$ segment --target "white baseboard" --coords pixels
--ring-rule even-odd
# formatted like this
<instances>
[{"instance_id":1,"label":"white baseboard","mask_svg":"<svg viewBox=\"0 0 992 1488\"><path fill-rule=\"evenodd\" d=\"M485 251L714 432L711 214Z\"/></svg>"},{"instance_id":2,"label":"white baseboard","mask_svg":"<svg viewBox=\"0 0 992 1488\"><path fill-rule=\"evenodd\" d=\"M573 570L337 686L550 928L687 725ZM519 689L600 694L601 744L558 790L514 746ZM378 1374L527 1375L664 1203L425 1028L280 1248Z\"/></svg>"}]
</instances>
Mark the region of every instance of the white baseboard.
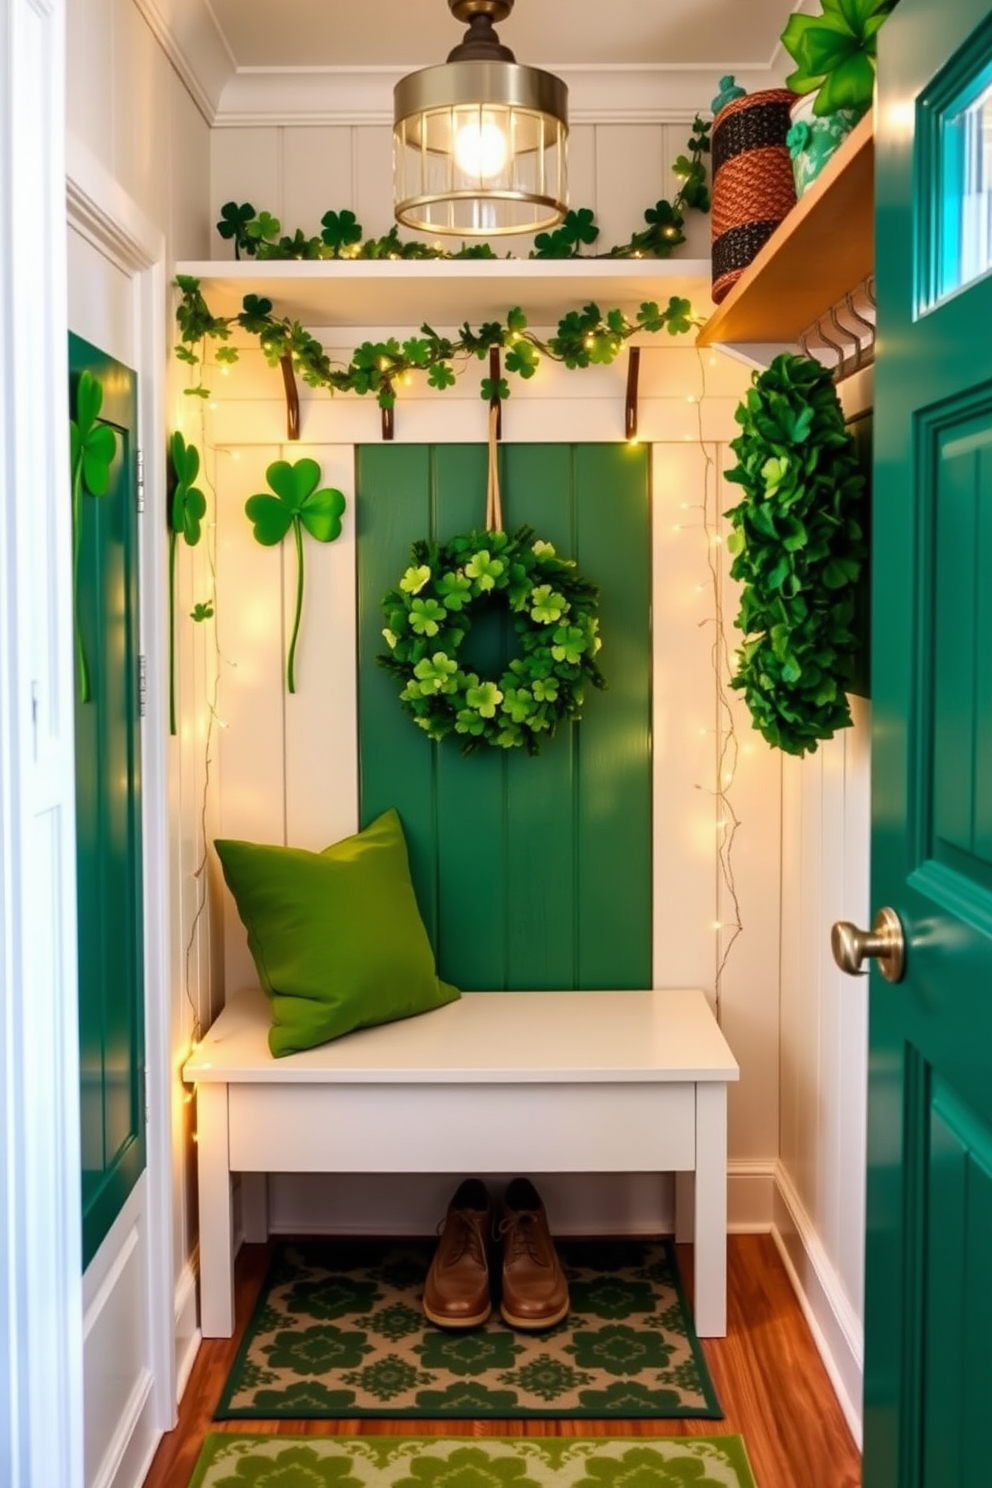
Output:
<instances>
[{"instance_id":1,"label":"white baseboard","mask_svg":"<svg viewBox=\"0 0 992 1488\"><path fill-rule=\"evenodd\" d=\"M198 1246L184 1267L176 1284L174 1309L176 1374L176 1403L182 1400L202 1338L197 1319Z\"/></svg>"},{"instance_id":2,"label":"white baseboard","mask_svg":"<svg viewBox=\"0 0 992 1488\"><path fill-rule=\"evenodd\" d=\"M778 1165L777 1159L732 1159L728 1160L728 1232L733 1233L767 1233L773 1226L775 1184Z\"/></svg>"},{"instance_id":3,"label":"white baseboard","mask_svg":"<svg viewBox=\"0 0 992 1488\"><path fill-rule=\"evenodd\" d=\"M149 1370L143 1370L135 1383L100 1466L93 1478L90 1488L138 1488L145 1478L160 1437L151 1419L151 1398L153 1378Z\"/></svg>"},{"instance_id":4,"label":"white baseboard","mask_svg":"<svg viewBox=\"0 0 992 1488\"><path fill-rule=\"evenodd\" d=\"M845 1417L859 1449L862 1445L863 1327L844 1290L839 1275L830 1260L787 1170L780 1162L776 1166L773 1221L771 1231Z\"/></svg>"}]
</instances>

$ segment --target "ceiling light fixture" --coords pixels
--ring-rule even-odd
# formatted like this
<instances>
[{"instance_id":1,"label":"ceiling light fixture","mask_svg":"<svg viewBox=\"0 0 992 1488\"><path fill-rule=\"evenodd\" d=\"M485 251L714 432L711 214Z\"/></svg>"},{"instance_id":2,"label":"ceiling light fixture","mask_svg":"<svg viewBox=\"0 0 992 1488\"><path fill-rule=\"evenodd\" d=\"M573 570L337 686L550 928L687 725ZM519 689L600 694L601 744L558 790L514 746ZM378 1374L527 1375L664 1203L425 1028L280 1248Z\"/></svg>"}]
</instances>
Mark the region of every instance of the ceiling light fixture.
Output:
<instances>
[{"instance_id":1,"label":"ceiling light fixture","mask_svg":"<svg viewBox=\"0 0 992 1488\"><path fill-rule=\"evenodd\" d=\"M394 177L396 218L406 226L434 234L485 237L539 232L560 223L567 209L567 86L553 74L517 64L513 52L501 44L493 26L510 15L514 0L447 0L454 17L469 26L461 43L452 50L445 64L418 71L401 79L394 89Z\"/></svg>"}]
</instances>

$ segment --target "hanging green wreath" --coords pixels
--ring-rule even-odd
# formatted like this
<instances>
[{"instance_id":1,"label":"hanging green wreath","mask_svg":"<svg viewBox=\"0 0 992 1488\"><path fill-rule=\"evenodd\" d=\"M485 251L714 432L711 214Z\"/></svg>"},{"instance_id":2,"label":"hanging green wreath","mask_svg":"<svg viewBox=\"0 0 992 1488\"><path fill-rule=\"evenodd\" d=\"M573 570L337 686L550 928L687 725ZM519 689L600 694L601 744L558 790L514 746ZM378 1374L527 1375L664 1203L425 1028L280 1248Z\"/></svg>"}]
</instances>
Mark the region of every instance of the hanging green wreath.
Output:
<instances>
[{"instance_id":1,"label":"hanging green wreath","mask_svg":"<svg viewBox=\"0 0 992 1488\"><path fill-rule=\"evenodd\" d=\"M733 526L727 545L732 556L731 577L742 582L741 607L735 623L745 637L731 686L742 691L756 728L770 744L796 756L805 754L853 722L847 698L858 643L854 630L857 584L867 552L861 521L865 483L829 370L811 359L783 353L754 382L736 416L743 432L729 444L739 462L725 477L744 488L744 499L725 514Z\"/></svg>"},{"instance_id":2,"label":"hanging green wreath","mask_svg":"<svg viewBox=\"0 0 992 1488\"><path fill-rule=\"evenodd\" d=\"M388 652L376 659L404 684L399 696L402 709L435 741L454 733L461 737L463 753L469 754L484 744L506 749L523 745L533 755L562 722L580 718L587 684L606 685L594 657L601 647L596 616L598 588L580 576L573 561L560 558L550 543L534 539L534 531L527 526L510 535L500 531L470 532L441 545L421 540L412 546L411 565L382 601ZM461 666L458 655L481 611L502 602L507 606L519 649L496 680Z\"/></svg>"}]
</instances>

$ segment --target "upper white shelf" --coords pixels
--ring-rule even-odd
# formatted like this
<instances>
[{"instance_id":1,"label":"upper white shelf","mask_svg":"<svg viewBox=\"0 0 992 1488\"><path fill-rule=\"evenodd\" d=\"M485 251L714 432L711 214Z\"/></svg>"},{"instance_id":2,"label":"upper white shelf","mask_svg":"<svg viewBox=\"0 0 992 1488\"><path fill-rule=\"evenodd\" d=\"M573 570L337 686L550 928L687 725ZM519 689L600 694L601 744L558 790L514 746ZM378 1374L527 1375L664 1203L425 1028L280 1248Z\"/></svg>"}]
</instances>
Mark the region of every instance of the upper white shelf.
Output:
<instances>
[{"instance_id":1,"label":"upper white shelf","mask_svg":"<svg viewBox=\"0 0 992 1488\"><path fill-rule=\"evenodd\" d=\"M176 273L198 278L212 314L230 316L240 311L244 294L257 293L272 300L274 314L294 319L309 327L411 327L426 322L438 328L503 318L509 309L519 305L533 326L554 326L565 313L593 301L604 311L618 307L633 318L644 301L656 301L663 307L672 295L688 298L699 316L711 313L709 259L670 259L486 260L218 261L183 262L176 265Z\"/></svg>"}]
</instances>

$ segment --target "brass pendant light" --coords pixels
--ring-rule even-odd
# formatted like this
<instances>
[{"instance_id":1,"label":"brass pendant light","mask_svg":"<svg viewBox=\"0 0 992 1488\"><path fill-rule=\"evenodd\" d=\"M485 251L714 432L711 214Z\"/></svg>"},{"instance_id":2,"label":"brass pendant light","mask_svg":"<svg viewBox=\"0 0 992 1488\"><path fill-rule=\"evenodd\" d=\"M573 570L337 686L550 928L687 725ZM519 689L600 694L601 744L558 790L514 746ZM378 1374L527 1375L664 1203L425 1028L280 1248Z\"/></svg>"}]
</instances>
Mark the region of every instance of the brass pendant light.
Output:
<instances>
[{"instance_id":1,"label":"brass pendant light","mask_svg":"<svg viewBox=\"0 0 992 1488\"><path fill-rule=\"evenodd\" d=\"M512 51L502 45L493 27L510 14L514 0L447 0L454 17L469 26L463 41L451 51L445 64L418 71L401 79L394 89L394 178L396 218L406 226L430 233L482 238L546 230L561 221L567 209L567 87L559 78L547 72L517 64Z\"/></svg>"}]
</instances>

